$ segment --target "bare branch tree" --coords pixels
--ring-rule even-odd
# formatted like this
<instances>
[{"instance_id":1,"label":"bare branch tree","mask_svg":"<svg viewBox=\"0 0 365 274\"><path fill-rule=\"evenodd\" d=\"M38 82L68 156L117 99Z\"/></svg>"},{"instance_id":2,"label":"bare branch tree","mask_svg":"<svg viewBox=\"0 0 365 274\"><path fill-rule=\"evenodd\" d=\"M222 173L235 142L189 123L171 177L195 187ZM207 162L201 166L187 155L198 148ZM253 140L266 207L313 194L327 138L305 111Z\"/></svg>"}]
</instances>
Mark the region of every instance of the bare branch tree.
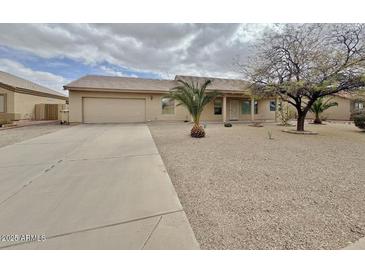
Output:
<instances>
[{"instance_id":1,"label":"bare branch tree","mask_svg":"<svg viewBox=\"0 0 365 274\"><path fill-rule=\"evenodd\" d=\"M258 94L273 93L279 96L283 100L294 106L297 111L297 131L304 131L304 125L305 117L315 101L319 98L335 94L339 92L353 92L365 86L365 29L363 24L285 24L277 26L275 30L265 32L261 39L254 44L254 53L249 59L247 63L240 66L245 75L252 83L251 89Z\"/></svg>"}]
</instances>

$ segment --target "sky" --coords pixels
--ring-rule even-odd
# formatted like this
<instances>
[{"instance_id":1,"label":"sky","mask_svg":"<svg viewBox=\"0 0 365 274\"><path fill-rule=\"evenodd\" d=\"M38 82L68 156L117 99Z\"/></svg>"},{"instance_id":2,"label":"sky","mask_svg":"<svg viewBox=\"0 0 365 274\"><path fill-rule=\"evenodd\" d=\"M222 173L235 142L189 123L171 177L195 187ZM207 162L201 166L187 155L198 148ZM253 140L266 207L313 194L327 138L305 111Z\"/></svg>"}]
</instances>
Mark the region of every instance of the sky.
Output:
<instances>
[{"instance_id":1,"label":"sky","mask_svg":"<svg viewBox=\"0 0 365 274\"><path fill-rule=\"evenodd\" d=\"M172 79L176 74L230 78L238 78L242 77L234 65L234 59L245 60L250 50L250 44L269 26L262 24L0 24L0 70L10 73L62 92L64 85L87 74L164 79Z\"/></svg>"}]
</instances>

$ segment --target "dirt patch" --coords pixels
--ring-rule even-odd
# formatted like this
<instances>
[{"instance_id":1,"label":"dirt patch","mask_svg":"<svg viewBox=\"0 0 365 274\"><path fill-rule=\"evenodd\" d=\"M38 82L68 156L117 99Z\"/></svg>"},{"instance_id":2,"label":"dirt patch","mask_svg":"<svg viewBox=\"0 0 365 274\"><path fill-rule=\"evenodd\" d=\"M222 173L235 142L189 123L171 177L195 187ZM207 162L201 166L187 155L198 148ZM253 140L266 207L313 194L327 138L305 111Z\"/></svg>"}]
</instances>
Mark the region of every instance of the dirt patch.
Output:
<instances>
[{"instance_id":1,"label":"dirt patch","mask_svg":"<svg viewBox=\"0 0 365 274\"><path fill-rule=\"evenodd\" d=\"M340 124L331 124L319 127L306 124L306 129L318 131L320 135L308 136L288 134L281 131L284 127L279 127L274 124L265 124L261 129L242 124L234 124L232 128L226 128L221 124L208 124L206 129L207 137L200 139L190 138L189 133L191 125L182 123L151 123L149 127L198 240L203 249L335 249L342 248L365 235L365 135L352 125ZM268 130L272 134L273 141L268 138Z\"/></svg>"}]
</instances>

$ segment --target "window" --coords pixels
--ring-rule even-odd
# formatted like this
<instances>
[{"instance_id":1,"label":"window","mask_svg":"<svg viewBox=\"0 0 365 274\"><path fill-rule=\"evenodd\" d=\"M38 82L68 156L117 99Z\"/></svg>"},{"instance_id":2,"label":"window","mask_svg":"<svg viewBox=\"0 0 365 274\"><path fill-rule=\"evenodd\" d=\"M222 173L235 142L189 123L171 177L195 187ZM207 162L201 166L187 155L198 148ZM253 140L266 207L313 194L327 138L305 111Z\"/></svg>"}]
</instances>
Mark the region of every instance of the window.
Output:
<instances>
[{"instance_id":1,"label":"window","mask_svg":"<svg viewBox=\"0 0 365 274\"><path fill-rule=\"evenodd\" d=\"M161 102L162 104L162 114L174 114L175 112L175 103L174 99L166 98L162 98Z\"/></svg>"},{"instance_id":2,"label":"window","mask_svg":"<svg viewBox=\"0 0 365 274\"><path fill-rule=\"evenodd\" d=\"M242 103L242 105L241 114L251 114L251 101L247 100L244 100ZM256 101L254 101L254 114L258 114L258 102Z\"/></svg>"},{"instance_id":3,"label":"window","mask_svg":"<svg viewBox=\"0 0 365 274\"><path fill-rule=\"evenodd\" d=\"M218 99L214 100L214 115L221 115L222 113L222 99Z\"/></svg>"},{"instance_id":4,"label":"window","mask_svg":"<svg viewBox=\"0 0 365 274\"><path fill-rule=\"evenodd\" d=\"M360 102L355 102L355 108L356 110L360 110L364 108L364 103Z\"/></svg>"},{"instance_id":5,"label":"window","mask_svg":"<svg viewBox=\"0 0 365 274\"><path fill-rule=\"evenodd\" d=\"M251 112L251 102L246 100L242 102L242 112L240 113L245 114L250 114Z\"/></svg>"},{"instance_id":6,"label":"window","mask_svg":"<svg viewBox=\"0 0 365 274\"><path fill-rule=\"evenodd\" d=\"M276 111L276 101L272 100L271 102L270 100L270 111Z\"/></svg>"},{"instance_id":7,"label":"window","mask_svg":"<svg viewBox=\"0 0 365 274\"><path fill-rule=\"evenodd\" d=\"M5 112L5 96L0 94L0 112Z\"/></svg>"}]
</instances>

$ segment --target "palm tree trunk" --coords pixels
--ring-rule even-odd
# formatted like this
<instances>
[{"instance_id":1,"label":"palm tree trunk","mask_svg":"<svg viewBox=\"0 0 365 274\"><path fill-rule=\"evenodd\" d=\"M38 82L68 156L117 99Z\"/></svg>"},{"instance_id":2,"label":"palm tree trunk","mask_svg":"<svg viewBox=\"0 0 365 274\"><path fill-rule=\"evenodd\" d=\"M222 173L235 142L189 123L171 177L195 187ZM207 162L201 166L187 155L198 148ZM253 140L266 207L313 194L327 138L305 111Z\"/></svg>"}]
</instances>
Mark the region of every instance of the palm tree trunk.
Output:
<instances>
[{"instance_id":1,"label":"palm tree trunk","mask_svg":"<svg viewBox=\"0 0 365 274\"><path fill-rule=\"evenodd\" d=\"M322 122L319 115L319 112L316 112L315 115L314 124L322 124Z\"/></svg>"},{"instance_id":2,"label":"palm tree trunk","mask_svg":"<svg viewBox=\"0 0 365 274\"><path fill-rule=\"evenodd\" d=\"M191 130L191 137L198 138L206 137L205 136L205 132L204 128L196 123L195 122Z\"/></svg>"}]
</instances>

